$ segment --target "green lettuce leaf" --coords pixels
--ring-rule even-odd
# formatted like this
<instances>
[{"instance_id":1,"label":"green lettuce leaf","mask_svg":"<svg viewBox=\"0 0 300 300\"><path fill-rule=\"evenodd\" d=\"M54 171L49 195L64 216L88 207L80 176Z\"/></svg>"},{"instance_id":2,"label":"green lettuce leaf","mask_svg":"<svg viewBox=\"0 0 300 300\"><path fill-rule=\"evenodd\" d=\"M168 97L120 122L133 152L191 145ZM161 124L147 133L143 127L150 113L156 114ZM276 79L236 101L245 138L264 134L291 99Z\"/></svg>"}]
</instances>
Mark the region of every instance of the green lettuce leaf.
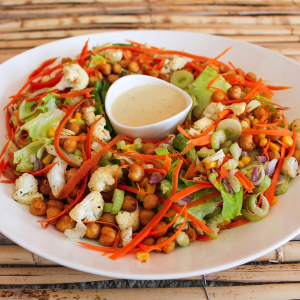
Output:
<instances>
[{"instance_id":1,"label":"green lettuce leaf","mask_svg":"<svg viewBox=\"0 0 300 300\"><path fill-rule=\"evenodd\" d=\"M104 60L106 59L102 56L98 54L100 53L96 53L96 55L91 55L91 59L90 61L89 68L96 68L99 64L100 61L104 59Z\"/></svg>"},{"instance_id":2,"label":"green lettuce leaf","mask_svg":"<svg viewBox=\"0 0 300 300\"><path fill-rule=\"evenodd\" d=\"M193 111L195 107L198 107L198 102L193 90L186 89L185 91L190 95L193 101L192 106L187 116L185 121L189 123L187 124L191 124L192 116Z\"/></svg>"},{"instance_id":3,"label":"green lettuce leaf","mask_svg":"<svg viewBox=\"0 0 300 300\"><path fill-rule=\"evenodd\" d=\"M37 110L40 110L40 112L44 113L57 108L56 101L59 97L60 95L58 94L53 93L49 94L43 98L44 104L37 108Z\"/></svg>"},{"instance_id":4,"label":"green lettuce leaf","mask_svg":"<svg viewBox=\"0 0 300 300\"><path fill-rule=\"evenodd\" d=\"M23 160L17 165L16 170L18 172L22 170L27 170L32 171L33 169L33 164L27 161Z\"/></svg>"},{"instance_id":5,"label":"green lettuce leaf","mask_svg":"<svg viewBox=\"0 0 300 300\"><path fill-rule=\"evenodd\" d=\"M23 125L20 129L22 130L26 130L33 141L40 140L44 140L44 137L49 137L48 134L49 131L52 126L58 126L61 121L65 115L65 114L66 113L59 109L54 109L42 114Z\"/></svg>"},{"instance_id":6,"label":"green lettuce leaf","mask_svg":"<svg viewBox=\"0 0 300 300\"><path fill-rule=\"evenodd\" d=\"M218 74L216 71L209 67L206 67L205 69L195 81L189 86L189 90L193 92L198 102L198 106L194 107L193 114L196 118L209 104L211 96L216 90L212 88L207 89L207 87L210 81L215 78ZM227 90L232 86L221 76L213 83L212 87L215 87L220 89L227 93Z\"/></svg>"},{"instance_id":7,"label":"green lettuce leaf","mask_svg":"<svg viewBox=\"0 0 300 300\"><path fill-rule=\"evenodd\" d=\"M30 101L32 102L23 101L21 105L20 104L19 112L19 116L22 121L28 118L34 114L36 110L35 108L32 112L31 109L31 107L36 104L37 104L38 101Z\"/></svg>"},{"instance_id":8,"label":"green lettuce leaf","mask_svg":"<svg viewBox=\"0 0 300 300\"><path fill-rule=\"evenodd\" d=\"M257 95L252 98L259 100L260 100L260 101L262 105L266 105L266 107L270 107L269 112L271 113L275 113L276 111L276 110L273 104L270 103L267 98L264 97L260 95Z\"/></svg>"}]
</instances>

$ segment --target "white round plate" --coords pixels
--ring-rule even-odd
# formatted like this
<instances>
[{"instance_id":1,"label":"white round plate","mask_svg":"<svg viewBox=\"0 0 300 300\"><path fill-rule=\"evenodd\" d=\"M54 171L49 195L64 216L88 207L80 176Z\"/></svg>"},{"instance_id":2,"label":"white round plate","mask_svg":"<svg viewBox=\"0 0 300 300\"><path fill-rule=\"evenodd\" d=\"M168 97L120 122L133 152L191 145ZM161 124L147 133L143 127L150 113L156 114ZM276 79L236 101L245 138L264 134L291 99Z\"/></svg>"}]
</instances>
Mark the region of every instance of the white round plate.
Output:
<instances>
[{"instance_id":1,"label":"white round plate","mask_svg":"<svg viewBox=\"0 0 300 300\"><path fill-rule=\"evenodd\" d=\"M142 263L137 260L134 254L129 254L117 261L113 261L97 252L85 248L71 241L62 233L51 226L45 231L37 222L40 218L30 214L28 206L17 203L11 198L13 186L8 184L0 184L0 231L16 243L32 252L59 264L86 272L113 277L144 280L165 279L174 279L212 273L233 267L253 260L271 251L287 242L300 232L300 222L299 179L297 178L291 182L289 191L278 198L278 204L273 207L267 217L260 222L248 224L244 226L229 230L224 230L215 241L199 241L186 248L178 248L171 254L151 253L149 263ZM277 92L275 99L279 104L293 108L285 113L290 122L299 116L300 112L300 87L299 83L300 65L284 56L261 47L232 39L195 33L164 31L121 31L81 36L66 39L46 44L25 52L7 61L0 66L0 73L1 109L7 104L10 95L14 95L26 81L29 74L45 60L54 57L73 57L80 53L85 42L89 38L89 46L101 45L108 42L117 43L124 43L126 39L132 40L142 43L146 42L153 46L184 51L213 58L229 47L234 47L221 58L223 62L231 61L236 67L240 67L246 72L255 72L257 76L269 81L273 85L284 85L294 87L289 90ZM5 114L1 111L0 125L2 129L0 135L0 146L4 145L6 131L5 126Z\"/></svg>"}]
</instances>

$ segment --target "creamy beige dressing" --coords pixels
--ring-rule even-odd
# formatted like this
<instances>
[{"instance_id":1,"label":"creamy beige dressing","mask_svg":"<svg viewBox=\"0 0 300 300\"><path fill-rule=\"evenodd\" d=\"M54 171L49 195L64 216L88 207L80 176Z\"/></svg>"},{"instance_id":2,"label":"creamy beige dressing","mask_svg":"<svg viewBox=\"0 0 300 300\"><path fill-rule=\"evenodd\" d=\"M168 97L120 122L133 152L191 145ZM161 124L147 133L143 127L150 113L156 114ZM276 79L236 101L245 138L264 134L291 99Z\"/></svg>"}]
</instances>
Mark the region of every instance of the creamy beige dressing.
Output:
<instances>
[{"instance_id":1,"label":"creamy beige dressing","mask_svg":"<svg viewBox=\"0 0 300 300\"><path fill-rule=\"evenodd\" d=\"M179 113L185 109L187 105L184 95L176 89L170 86L154 84L148 84L131 88L118 96L112 103L111 110L112 117L119 123L126 126L135 127L143 126L153 124L167 119Z\"/></svg>"}]
</instances>

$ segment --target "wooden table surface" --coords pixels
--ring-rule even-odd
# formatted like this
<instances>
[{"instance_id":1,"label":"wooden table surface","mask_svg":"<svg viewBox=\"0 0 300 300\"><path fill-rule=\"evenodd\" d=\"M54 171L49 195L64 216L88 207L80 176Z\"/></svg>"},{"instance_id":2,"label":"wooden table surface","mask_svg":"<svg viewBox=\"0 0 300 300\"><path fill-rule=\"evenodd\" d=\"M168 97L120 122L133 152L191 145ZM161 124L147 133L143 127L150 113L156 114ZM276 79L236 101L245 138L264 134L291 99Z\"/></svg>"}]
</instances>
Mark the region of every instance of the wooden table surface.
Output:
<instances>
[{"instance_id":1,"label":"wooden table surface","mask_svg":"<svg viewBox=\"0 0 300 300\"><path fill-rule=\"evenodd\" d=\"M188 31L225 36L257 44L281 53L300 62L300 0L148 0L0 0L0 63L24 51L36 46L63 38L86 34L119 30L160 29ZM257 260L266 264L254 265L245 265L225 271L207 275L208 282L213 281L240 283L257 283L258 285L207 287L210 299L265 299L300 299L300 240L300 236L295 240ZM103 280L110 280L110 278L88 274L58 266L13 244L0 234L0 285L44 284L85 282ZM146 294L143 289L113 290L44 290L4 289L0 290L0 299L98 299L115 300L131 299L156 300L207 299L204 290L200 288L187 288L149 289ZM24 268L17 268L10 266L14 264L32 266ZM202 275L192 279L203 279ZM270 266L269 261L275 262Z\"/></svg>"}]
</instances>

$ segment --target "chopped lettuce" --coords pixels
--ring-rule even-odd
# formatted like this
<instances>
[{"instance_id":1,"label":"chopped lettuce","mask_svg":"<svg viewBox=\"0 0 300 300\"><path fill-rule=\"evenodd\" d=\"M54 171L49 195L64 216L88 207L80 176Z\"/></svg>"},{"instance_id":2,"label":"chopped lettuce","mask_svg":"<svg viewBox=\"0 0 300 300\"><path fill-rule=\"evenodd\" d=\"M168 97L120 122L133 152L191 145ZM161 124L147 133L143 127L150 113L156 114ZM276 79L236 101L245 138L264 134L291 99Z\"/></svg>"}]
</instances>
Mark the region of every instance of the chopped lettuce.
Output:
<instances>
[{"instance_id":1,"label":"chopped lettuce","mask_svg":"<svg viewBox=\"0 0 300 300\"><path fill-rule=\"evenodd\" d=\"M91 55L91 58L89 68L96 68L99 64L101 60L105 60L106 59L102 56L98 54L100 53L96 53L96 55Z\"/></svg>"},{"instance_id":2,"label":"chopped lettuce","mask_svg":"<svg viewBox=\"0 0 300 300\"><path fill-rule=\"evenodd\" d=\"M189 123L187 124L191 124L192 116L192 115L194 108L198 106L198 102L196 96L195 96L193 91L188 89L185 89L185 90L191 97L193 101L192 106L187 116L185 121Z\"/></svg>"},{"instance_id":3,"label":"chopped lettuce","mask_svg":"<svg viewBox=\"0 0 300 300\"><path fill-rule=\"evenodd\" d=\"M33 164L27 161L23 160L17 165L16 170L17 172L23 170L27 170L32 171L33 169Z\"/></svg>"},{"instance_id":4,"label":"chopped lettuce","mask_svg":"<svg viewBox=\"0 0 300 300\"><path fill-rule=\"evenodd\" d=\"M163 194L166 194L167 197L169 197L172 187L172 182L170 180L166 179L164 179L161 183L160 188Z\"/></svg>"},{"instance_id":5,"label":"chopped lettuce","mask_svg":"<svg viewBox=\"0 0 300 300\"><path fill-rule=\"evenodd\" d=\"M37 110L39 110L43 113L44 113L57 108L56 101L59 97L60 95L58 94L53 93L46 95L43 99L44 104L37 108Z\"/></svg>"},{"instance_id":6,"label":"chopped lettuce","mask_svg":"<svg viewBox=\"0 0 300 300\"><path fill-rule=\"evenodd\" d=\"M44 137L49 137L48 134L49 131L52 126L58 126L66 113L59 109L54 109L42 114L28 122L21 127L21 130L23 130L27 131L29 135L32 139L33 141L40 140L44 140Z\"/></svg>"},{"instance_id":7,"label":"chopped lettuce","mask_svg":"<svg viewBox=\"0 0 300 300\"><path fill-rule=\"evenodd\" d=\"M263 105L266 105L266 107L270 107L269 112L271 113L275 113L276 111L276 110L273 104L270 103L268 99L260 95L257 95L252 98L256 99L261 101L259 102Z\"/></svg>"},{"instance_id":8,"label":"chopped lettuce","mask_svg":"<svg viewBox=\"0 0 300 300\"><path fill-rule=\"evenodd\" d=\"M34 105L36 105L38 101L30 101L32 102L23 101L21 105L20 104L19 112L19 116L22 121L25 119L26 119L31 116L35 114L36 109L33 109L31 112L31 107Z\"/></svg>"},{"instance_id":9,"label":"chopped lettuce","mask_svg":"<svg viewBox=\"0 0 300 300\"><path fill-rule=\"evenodd\" d=\"M206 67L204 71L198 77L189 87L189 90L193 92L197 100L198 104L199 105L195 107L193 111L193 114L196 118L209 104L211 96L216 90L212 88L207 89L207 87L210 81L215 78L218 74L216 71L209 67ZM221 76L213 83L212 87L215 87L220 89L227 93L227 90L232 86Z\"/></svg>"}]
</instances>

